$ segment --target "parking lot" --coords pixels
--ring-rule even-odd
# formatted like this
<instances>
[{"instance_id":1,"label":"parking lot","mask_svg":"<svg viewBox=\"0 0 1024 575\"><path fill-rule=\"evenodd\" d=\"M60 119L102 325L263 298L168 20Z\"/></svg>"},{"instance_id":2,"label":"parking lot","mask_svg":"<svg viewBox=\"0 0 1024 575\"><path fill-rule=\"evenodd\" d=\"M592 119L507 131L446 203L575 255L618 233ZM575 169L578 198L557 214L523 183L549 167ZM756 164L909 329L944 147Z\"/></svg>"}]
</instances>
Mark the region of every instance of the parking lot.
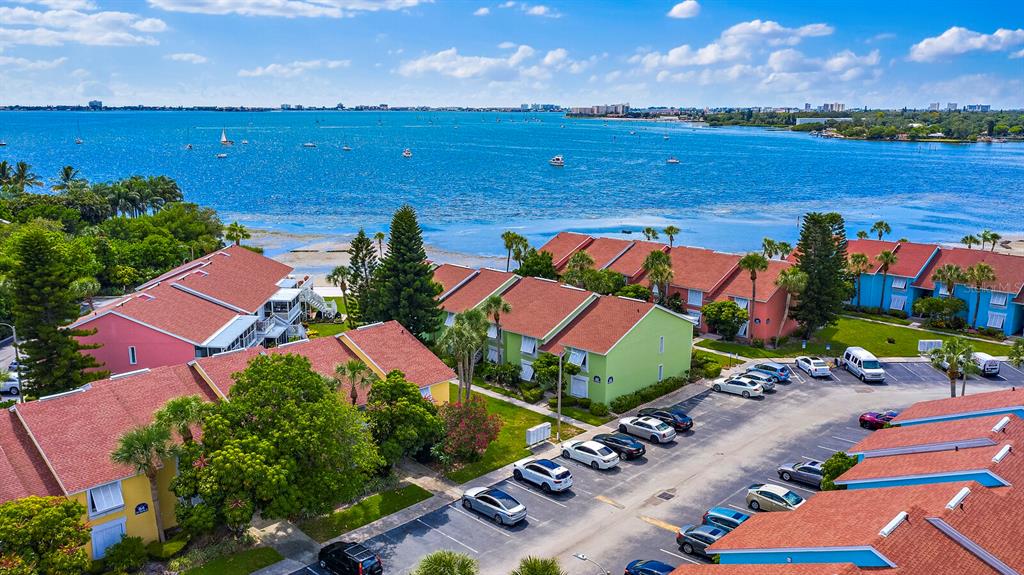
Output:
<instances>
[{"instance_id":1,"label":"parking lot","mask_svg":"<svg viewBox=\"0 0 1024 575\"><path fill-rule=\"evenodd\" d=\"M762 399L749 399L716 393L703 386L689 386L674 394L696 422L694 429L666 445L648 445L646 458L622 462L617 470L596 471L559 457L554 449L543 454L567 466L574 474L574 487L567 493L550 495L509 477L489 482L483 477L463 487L489 485L503 489L528 507L528 518L514 527L499 527L455 502L364 542L382 557L389 573L409 573L424 554L440 549L451 549L478 558L483 573L506 574L526 555L557 556L568 573L592 575L600 570L593 564L574 559L573 555L582 552L611 572L619 572L633 559L657 559L673 565L704 560L684 555L675 544L675 530L682 525L700 522L704 511L713 506L726 506L751 513L744 504L748 485L767 482L783 484L776 471L778 465L806 459L824 460L836 451L845 450L869 433L858 426L856 417L866 410L899 409L920 400L948 397L948 382L943 374L926 363L884 364L888 377L884 384L864 384L844 371L834 370L830 378L812 380L802 373ZM1004 364L1000 377L969 377L967 394L1024 384L1024 373ZM814 497L814 488L800 484L786 485L803 497ZM312 565L306 572L320 572Z\"/></svg>"}]
</instances>

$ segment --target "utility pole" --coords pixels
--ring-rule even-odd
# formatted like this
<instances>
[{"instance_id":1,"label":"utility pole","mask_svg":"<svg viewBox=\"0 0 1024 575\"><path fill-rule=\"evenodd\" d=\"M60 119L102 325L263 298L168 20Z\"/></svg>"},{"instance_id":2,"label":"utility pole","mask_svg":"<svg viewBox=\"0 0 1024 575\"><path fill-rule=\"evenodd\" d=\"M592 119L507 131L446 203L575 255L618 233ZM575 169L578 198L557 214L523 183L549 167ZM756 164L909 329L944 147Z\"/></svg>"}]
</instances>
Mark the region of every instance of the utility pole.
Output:
<instances>
[{"instance_id":1,"label":"utility pole","mask_svg":"<svg viewBox=\"0 0 1024 575\"><path fill-rule=\"evenodd\" d=\"M557 421L556 442L560 444L560 436L562 420L561 406L562 404L562 364L564 352L564 347L558 358L558 372L557 395Z\"/></svg>"}]
</instances>

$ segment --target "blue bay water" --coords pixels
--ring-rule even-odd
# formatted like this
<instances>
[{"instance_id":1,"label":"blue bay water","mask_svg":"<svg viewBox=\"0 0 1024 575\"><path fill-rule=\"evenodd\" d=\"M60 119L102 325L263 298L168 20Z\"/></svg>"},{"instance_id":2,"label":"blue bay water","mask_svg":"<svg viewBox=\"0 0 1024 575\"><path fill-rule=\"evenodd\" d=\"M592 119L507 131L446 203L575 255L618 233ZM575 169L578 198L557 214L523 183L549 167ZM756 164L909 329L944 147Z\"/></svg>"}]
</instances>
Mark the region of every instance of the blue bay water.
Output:
<instances>
[{"instance_id":1,"label":"blue bay water","mask_svg":"<svg viewBox=\"0 0 1024 575\"><path fill-rule=\"evenodd\" d=\"M226 221L237 220L254 227L301 233L352 233L362 225L370 231L386 229L391 213L405 202L417 208L428 242L444 249L479 254L502 254L500 232L514 228L538 243L561 229L610 234L673 223L684 230L677 242L734 251L759 248L762 236L795 241L799 215L808 210L836 210L847 218L851 234L880 218L891 222L894 239L903 236L924 241L950 241L987 227L1005 234L1024 231L1024 144L966 145L841 141L757 128L710 128L678 123L572 120L553 114L377 112L274 112L252 113L173 112L0 112L0 160L27 161L47 180L54 179L61 165L74 165L90 181L114 180L134 174L167 175L178 180L188 200L215 207ZM236 142L232 148L218 145L222 128ZM551 167L547 161L556 154L565 155L565 168ZM400 156L404 147L413 150L411 159ZM665 163L672 155L681 161L676 166ZM310 140L317 148L301 147Z\"/></svg>"}]
</instances>

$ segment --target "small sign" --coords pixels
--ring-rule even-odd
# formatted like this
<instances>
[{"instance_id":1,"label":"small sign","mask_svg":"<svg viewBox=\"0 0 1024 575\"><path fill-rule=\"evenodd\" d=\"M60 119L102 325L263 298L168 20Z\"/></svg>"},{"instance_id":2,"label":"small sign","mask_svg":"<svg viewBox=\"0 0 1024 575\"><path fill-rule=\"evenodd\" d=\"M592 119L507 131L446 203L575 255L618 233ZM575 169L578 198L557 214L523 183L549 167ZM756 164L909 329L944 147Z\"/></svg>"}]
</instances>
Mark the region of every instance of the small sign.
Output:
<instances>
[{"instance_id":1,"label":"small sign","mask_svg":"<svg viewBox=\"0 0 1024 575\"><path fill-rule=\"evenodd\" d=\"M825 347L826 347L826 351L830 351L831 350L831 346L828 342Z\"/></svg>"},{"instance_id":2,"label":"small sign","mask_svg":"<svg viewBox=\"0 0 1024 575\"><path fill-rule=\"evenodd\" d=\"M807 340L802 340L801 347L802 345L802 349L806 349L807 345Z\"/></svg>"},{"instance_id":3,"label":"small sign","mask_svg":"<svg viewBox=\"0 0 1024 575\"><path fill-rule=\"evenodd\" d=\"M139 503L135 508L135 515L140 515L148 511L149 507L147 503Z\"/></svg>"}]
</instances>

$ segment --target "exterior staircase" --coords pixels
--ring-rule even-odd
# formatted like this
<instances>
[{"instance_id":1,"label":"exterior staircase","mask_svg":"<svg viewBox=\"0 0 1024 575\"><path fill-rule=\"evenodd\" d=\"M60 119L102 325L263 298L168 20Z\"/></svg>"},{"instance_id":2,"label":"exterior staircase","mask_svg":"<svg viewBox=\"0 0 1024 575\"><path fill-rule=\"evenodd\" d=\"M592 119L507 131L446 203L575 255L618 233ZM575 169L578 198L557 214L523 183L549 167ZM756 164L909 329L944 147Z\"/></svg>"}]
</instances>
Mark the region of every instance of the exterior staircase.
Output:
<instances>
[{"instance_id":1,"label":"exterior staircase","mask_svg":"<svg viewBox=\"0 0 1024 575\"><path fill-rule=\"evenodd\" d=\"M315 292L310 286L301 291L302 300L314 309L320 312L326 319L333 319L338 313L336 302L327 300Z\"/></svg>"}]
</instances>

